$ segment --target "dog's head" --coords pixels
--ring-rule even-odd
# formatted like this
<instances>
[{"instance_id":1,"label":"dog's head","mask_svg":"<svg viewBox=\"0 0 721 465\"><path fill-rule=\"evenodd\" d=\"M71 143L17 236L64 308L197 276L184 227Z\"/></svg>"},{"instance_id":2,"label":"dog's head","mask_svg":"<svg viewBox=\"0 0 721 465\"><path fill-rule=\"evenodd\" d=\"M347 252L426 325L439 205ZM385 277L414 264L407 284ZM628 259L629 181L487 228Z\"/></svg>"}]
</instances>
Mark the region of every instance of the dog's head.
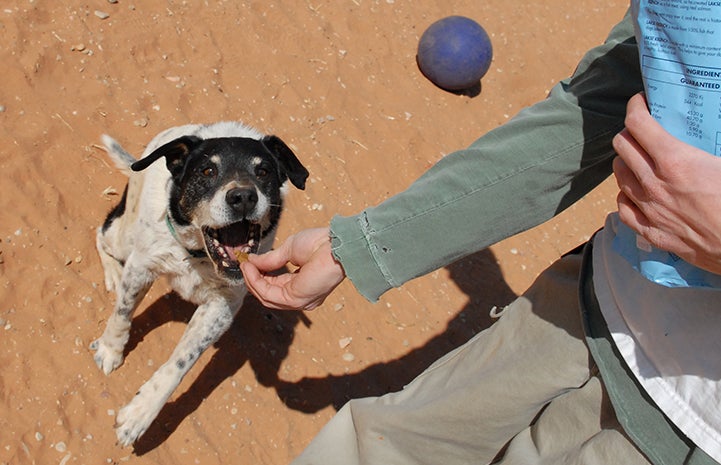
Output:
<instances>
[{"instance_id":1,"label":"dog's head","mask_svg":"<svg viewBox=\"0 0 721 465\"><path fill-rule=\"evenodd\" d=\"M283 198L289 181L297 188L304 190L308 172L288 146L276 136L267 136L261 139L237 137L203 139L193 136L184 136L163 145L131 166L134 171L143 170L160 158L164 158L171 175L169 214L180 227L196 227L202 234L206 252L213 262L217 273L232 283L242 279L238 257L244 254L257 252L262 240L275 229L281 212Z\"/></svg>"}]
</instances>

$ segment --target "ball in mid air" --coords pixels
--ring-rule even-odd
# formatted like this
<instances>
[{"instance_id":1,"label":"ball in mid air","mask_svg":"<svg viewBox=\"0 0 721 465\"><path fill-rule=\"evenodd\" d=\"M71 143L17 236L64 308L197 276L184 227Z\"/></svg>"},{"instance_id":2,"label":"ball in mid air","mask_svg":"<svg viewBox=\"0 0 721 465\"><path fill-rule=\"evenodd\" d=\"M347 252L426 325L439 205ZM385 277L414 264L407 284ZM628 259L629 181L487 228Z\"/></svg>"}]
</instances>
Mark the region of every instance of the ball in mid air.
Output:
<instances>
[{"instance_id":1,"label":"ball in mid air","mask_svg":"<svg viewBox=\"0 0 721 465\"><path fill-rule=\"evenodd\" d=\"M432 82L439 87L448 90L455 91L468 89L478 84L489 68L492 60L492 45L487 33L478 23L469 18L461 16L450 16L432 23L421 37L418 47L417 58L418 65L422 73Z\"/></svg>"}]
</instances>

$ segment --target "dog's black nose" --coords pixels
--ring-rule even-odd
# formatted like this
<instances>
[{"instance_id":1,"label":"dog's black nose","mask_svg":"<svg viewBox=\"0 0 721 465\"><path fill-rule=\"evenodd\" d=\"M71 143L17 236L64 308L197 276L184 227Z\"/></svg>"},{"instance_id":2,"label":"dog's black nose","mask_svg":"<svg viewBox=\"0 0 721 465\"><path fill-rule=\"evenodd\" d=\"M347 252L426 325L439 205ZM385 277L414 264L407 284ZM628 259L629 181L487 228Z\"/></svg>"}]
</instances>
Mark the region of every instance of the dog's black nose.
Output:
<instances>
[{"instance_id":1,"label":"dog's black nose","mask_svg":"<svg viewBox=\"0 0 721 465\"><path fill-rule=\"evenodd\" d=\"M245 214L250 212L254 208L258 201L258 194L254 188L233 188L226 193L226 202L234 209Z\"/></svg>"}]
</instances>

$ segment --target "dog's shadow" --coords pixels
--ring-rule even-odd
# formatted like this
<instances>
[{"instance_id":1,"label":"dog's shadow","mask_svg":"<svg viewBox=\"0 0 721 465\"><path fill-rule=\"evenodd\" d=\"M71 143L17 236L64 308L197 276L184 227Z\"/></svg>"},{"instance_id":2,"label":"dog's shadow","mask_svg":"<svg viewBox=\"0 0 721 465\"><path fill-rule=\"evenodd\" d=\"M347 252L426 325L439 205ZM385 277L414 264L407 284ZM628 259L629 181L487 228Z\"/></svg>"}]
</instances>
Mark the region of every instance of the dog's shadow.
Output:
<instances>
[{"instance_id":1,"label":"dog's shadow","mask_svg":"<svg viewBox=\"0 0 721 465\"><path fill-rule=\"evenodd\" d=\"M275 389L280 399L290 408L308 413L317 411L331 405L337 409L351 398L380 395L400 389L440 356L460 345L491 324L488 312L494 306L500 306L510 302L515 295L506 284L491 252L486 249L448 266L451 278L468 297L468 303L457 312L444 331L426 342L423 346L409 352L392 361L371 365L358 372L337 376L333 375L317 378L304 378L296 382L287 382L279 378L280 367L294 339L295 327L299 324L311 325L304 313L291 311L275 311L264 308L253 296L247 297L231 328L216 344L217 350L188 389L174 400L165 405L146 433L135 444L135 454L142 455L162 444L177 428L223 381L232 376L246 363L250 363L258 382L264 386ZM189 321L195 308L172 293L159 299L149 308L135 318L127 351L131 352L148 333L169 321Z\"/></svg>"},{"instance_id":2,"label":"dog's shadow","mask_svg":"<svg viewBox=\"0 0 721 465\"><path fill-rule=\"evenodd\" d=\"M216 351L191 384L189 388L174 400L167 403L144 435L135 442L134 450L137 455L142 455L154 449L165 441L177 428L184 419L197 409L200 405L223 381L232 376L247 362L251 364L257 379L263 386L274 386L282 362L286 357L294 337L296 324L310 325L310 321L302 311L273 311L265 308L249 294L231 327L215 344ZM126 353L132 352L139 343L155 329L170 321L189 322L197 306L183 300L174 293L170 293L157 300L133 320L130 338L126 347Z\"/></svg>"}]
</instances>

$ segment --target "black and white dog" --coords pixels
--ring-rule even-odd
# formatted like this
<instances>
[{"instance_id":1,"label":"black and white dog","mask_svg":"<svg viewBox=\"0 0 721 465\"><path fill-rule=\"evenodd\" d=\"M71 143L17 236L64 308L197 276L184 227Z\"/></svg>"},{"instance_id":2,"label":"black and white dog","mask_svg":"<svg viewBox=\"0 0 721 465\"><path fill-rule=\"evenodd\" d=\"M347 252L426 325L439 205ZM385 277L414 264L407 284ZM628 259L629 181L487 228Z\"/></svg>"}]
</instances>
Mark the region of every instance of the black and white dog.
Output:
<instances>
[{"instance_id":1,"label":"black and white dog","mask_svg":"<svg viewBox=\"0 0 721 465\"><path fill-rule=\"evenodd\" d=\"M239 265L246 253L263 253L271 247L289 183L303 190L309 173L288 146L276 136L265 136L251 128L235 122L222 122L210 125L188 125L169 129L156 136L147 147L142 158L138 161L109 136L102 137L109 156L130 179L120 202L109 214L97 233L97 248L104 268L106 288L116 293L116 303L103 335L92 344L95 362L107 375L122 363L134 311L157 277L166 276L174 290L184 299L198 305L180 341L170 357L139 390L131 402L118 412L115 430L120 444L125 446L133 443L145 432L185 375L203 352L228 330L247 292ZM166 163L154 163L163 157Z\"/></svg>"}]
</instances>

